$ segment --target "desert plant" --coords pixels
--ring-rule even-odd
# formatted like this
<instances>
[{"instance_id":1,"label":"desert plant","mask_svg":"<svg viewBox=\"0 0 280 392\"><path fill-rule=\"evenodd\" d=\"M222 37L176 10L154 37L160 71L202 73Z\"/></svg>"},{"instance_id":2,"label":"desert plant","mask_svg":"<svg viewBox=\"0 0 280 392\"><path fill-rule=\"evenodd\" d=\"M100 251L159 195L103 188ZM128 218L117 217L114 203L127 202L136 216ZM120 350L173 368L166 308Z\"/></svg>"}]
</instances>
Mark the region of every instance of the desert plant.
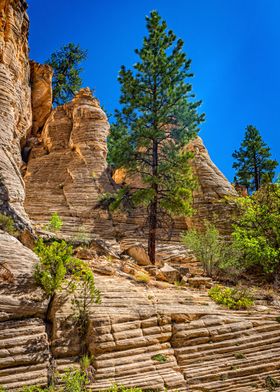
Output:
<instances>
[{"instance_id":1,"label":"desert plant","mask_svg":"<svg viewBox=\"0 0 280 392\"><path fill-rule=\"evenodd\" d=\"M0 213L0 229L8 233L9 234L14 236L17 235L17 230L16 230L14 221L11 217L4 214Z\"/></svg>"},{"instance_id":2,"label":"desert plant","mask_svg":"<svg viewBox=\"0 0 280 392\"><path fill-rule=\"evenodd\" d=\"M96 288L92 271L86 263L72 256L74 249L64 241L59 242L55 241L48 245L44 243L42 239L39 239L34 250L39 257L39 261L35 268L35 279L39 285L43 288L45 292L50 298L47 317L49 320L49 315L56 293L64 289L66 293L73 293L73 304L75 307L75 312L76 324L80 334L82 345L82 353L84 354L84 338L87 333L88 323L88 314L89 304L100 303L100 292ZM76 295L78 287L82 293L80 297Z\"/></svg>"},{"instance_id":3,"label":"desert plant","mask_svg":"<svg viewBox=\"0 0 280 392\"><path fill-rule=\"evenodd\" d=\"M116 384L115 384L110 387L110 388L105 391L108 392L144 392L141 388L137 387L128 387L120 386ZM152 391L148 391L146 392L150 392Z\"/></svg>"},{"instance_id":4,"label":"desert plant","mask_svg":"<svg viewBox=\"0 0 280 392\"><path fill-rule=\"evenodd\" d=\"M174 283L175 288L180 289L185 286L185 282L182 280L175 280Z\"/></svg>"},{"instance_id":5,"label":"desert plant","mask_svg":"<svg viewBox=\"0 0 280 392\"><path fill-rule=\"evenodd\" d=\"M166 356L162 354L158 354L154 355L150 358L153 360L157 361L161 363L165 363L167 360Z\"/></svg>"},{"instance_id":6,"label":"desert plant","mask_svg":"<svg viewBox=\"0 0 280 392\"><path fill-rule=\"evenodd\" d=\"M190 168L190 158L194 155L185 148L190 140L195 136L199 129L199 125L204 119L204 115L197 112L201 102L195 100L190 80L193 75L190 71L191 62L183 52L183 41L176 38L175 34L167 28L167 24L161 17L157 11L153 11L146 17L148 34L144 39L142 48L135 51L139 60L134 64L132 69L121 68L118 79L121 85L120 109L115 112L115 121L112 125L108 143L109 151L108 160L116 168L124 168L129 176L138 178L137 187L128 184L113 197L111 208L116 208L130 200L130 208L144 207L147 211L148 253L151 262L155 265L156 255L156 244L159 236L158 229L166 226L168 221L172 222L172 216L188 216L192 211L192 192L196 184Z\"/></svg>"},{"instance_id":7,"label":"desert plant","mask_svg":"<svg viewBox=\"0 0 280 392\"><path fill-rule=\"evenodd\" d=\"M137 273L136 271L135 277L136 281L144 283L148 283L149 282L151 278L149 274L146 272L138 271Z\"/></svg>"},{"instance_id":8,"label":"desert plant","mask_svg":"<svg viewBox=\"0 0 280 392\"><path fill-rule=\"evenodd\" d=\"M20 392L48 392L48 388L44 388L37 386L24 386L21 390Z\"/></svg>"},{"instance_id":9,"label":"desert plant","mask_svg":"<svg viewBox=\"0 0 280 392\"><path fill-rule=\"evenodd\" d=\"M82 81L80 76L82 69L79 64L86 59L87 55L87 51L81 49L79 44L70 43L65 45L55 52L51 54L50 58L47 60L47 64L51 65L54 72L52 84L53 84L53 101L55 105L60 105L72 99L75 93L75 92L79 91L82 85Z\"/></svg>"},{"instance_id":10,"label":"desert plant","mask_svg":"<svg viewBox=\"0 0 280 392\"><path fill-rule=\"evenodd\" d=\"M254 304L253 298L248 289L241 289L226 287L219 285L215 285L208 291L208 295L216 302L225 306L230 309L246 309L250 307Z\"/></svg>"},{"instance_id":11,"label":"desert plant","mask_svg":"<svg viewBox=\"0 0 280 392\"><path fill-rule=\"evenodd\" d=\"M88 378L85 372L81 370L67 369L65 373L61 376L61 379L63 383L63 392L85 392L86 390L86 386L89 382Z\"/></svg>"},{"instance_id":12,"label":"desert plant","mask_svg":"<svg viewBox=\"0 0 280 392\"><path fill-rule=\"evenodd\" d=\"M268 390L270 392L274 391L276 388L280 387L280 382L276 379L273 377L269 375L268 375L265 380L265 386Z\"/></svg>"},{"instance_id":13,"label":"desert plant","mask_svg":"<svg viewBox=\"0 0 280 392\"><path fill-rule=\"evenodd\" d=\"M268 279L279 279L280 275L280 187L280 183L265 185L252 196L238 199L237 202L240 209L240 213L236 219L234 226L233 238L235 246L241 250L243 256L240 260L239 265L246 269L257 268L263 272Z\"/></svg>"},{"instance_id":14,"label":"desert plant","mask_svg":"<svg viewBox=\"0 0 280 392\"><path fill-rule=\"evenodd\" d=\"M183 236L182 239L183 243L194 253L198 260L202 263L204 271L207 275L212 276L224 271L230 272L234 275L233 267L238 265L238 261L241 256L241 251L232 243L226 242L222 240L216 227L208 221L205 221L203 230L199 231L195 229L188 230ZM241 270L241 266L239 266L237 273Z\"/></svg>"},{"instance_id":15,"label":"desert plant","mask_svg":"<svg viewBox=\"0 0 280 392\"><path fill-rule=\"evenodd\" d=\"M57 212L53 213L48 223L45 227L48 231L49 230L53 232L56 232L60 230L63 225L63 222Z\"/></svg>"},{"instance_id":16,"label":"desert plant","mask_svg":"<svg viewBox=\"0 0 280 392\"><path fill-rule=\"evenodd\" d=\"M234 357L237 359L245 359L246 358L244 354L240 352L236 352L235 354L234 352Z\"/></svg>"}]
</instances>

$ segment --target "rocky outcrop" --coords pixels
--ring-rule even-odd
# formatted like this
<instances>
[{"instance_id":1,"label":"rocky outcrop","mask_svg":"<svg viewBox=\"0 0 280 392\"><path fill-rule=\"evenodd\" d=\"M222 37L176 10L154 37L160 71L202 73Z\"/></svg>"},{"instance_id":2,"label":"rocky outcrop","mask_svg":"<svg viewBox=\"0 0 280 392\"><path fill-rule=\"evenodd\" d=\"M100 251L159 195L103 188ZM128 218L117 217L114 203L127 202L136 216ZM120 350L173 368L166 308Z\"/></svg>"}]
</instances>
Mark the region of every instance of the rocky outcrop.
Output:
<instances>
[{"instance_id":1,"label":"rocky outcrop","mask_svg":"<svg viewBox=\"0 0 280 392\"><path fill-rule=\"evenodd\" d=\"M45 224L49 219L53 212L57 212L62 217L64 224L61 230L70 237L93 235L112 236L110 232L112 225L106 213L95 209L96 204L102 193L112 189L110 183L106 162L107 148L106 140L109 130L109 125L106 115L100 107L98 100L93 98L89 89L82 89L71 102L57 108L52 111L35 146L32 149L25 177L26 189L26 196L25 207L30 217L37 223Z\"/></svg>"},{"instance_id":2,"label":"rocky outcrop","mask_svg":"<svg viewBox=\"0 0 280 392\"><path fill-rule=\"evenodd\" d=\"M280 362L280 344L279 325L276 320L278 308L261 306L249 311L228 311L210 301L205 290L192 290L188 288L175 289L170 284L163 288L159 288L151 282L147 284L133 282L127 274L118 272L117 262L103 262L99 259L96 263L99 269L105 271L107 263L111 265L112 272L107 276L96 273L96 285L101 290L102 304L93 306L90 310L90 325L87 337L87 343L91 352L94 356L94 369L90 387L94 391L100 391L115 383L128 386L141 386L144 390L171 391L194 391L217 392L234 391L239 392L264 391L268 375L279 380ZM79 334L74 333L71 324L72 310L70 297L57 312L54 320L53 351L58 370L62 371L69 366L78 366L77 359L80 348Z\"/></svg>"},{"instance_id":3,"label":"rocky outcrop","mask_svg":"<svg viewBox=\"0 0 280 392\"><path fill-rule=\"evenodd\" d=\"M21 154L21 148L31 128L32 121L29 78L28 40L27 42L29 22L26 12L27 5L24 0L2 0L0 3L0 183L1 193L5 195L4 199L1 198L0 210L5 212L9 211L13 211L16 222L21 226L29 226L29 220L23 208L23 203L25 196L24 187L24 183L21 177L20 168L22 163Z\"/></svg>"},{"instance_id":4,"label":"rocky outcrop","mask_svg":"<svg viewBox=\"0 0 280 392\"><path fill-rule=\"evenodd\" d=\"M52 78L53 72L51 66L46 64L42 65L33 61L30 62L31 74L31 93L32 109L33 121L32 132L35 136L39 130L43 127L51 111L52 107Z\"/></svg>"},{"instance_id":5,"label":"rocky outcrop","mask_svg":"<svg viewBox=\"0 0 280 392\"><path fill-rule=\"evenodd\" d=\"M37 258L30 250L25 247L15 238L0 230L0 386L5 385L9 391L26 385L35 383L46 385L49 351L45 324L43 320L47 305L42 292L37 287L33 278L34 268ZM22 159L21 151L31 130L32 121L31 104L30 74L28 52L28 31L29 21L26 12L27 5L25 0L0 0L0 213L11 216L15 223L16 228L26 235L32 231L31 224L23 206L25 195L25 186L21 174Z\"/></svg>"},{"instance_id":6,"label":"rocky outcrop","mask_svg":"<svg viewBox=\"0 0 280 392\"><path fill-rule=\"evenodd\" d=\"M45 324L43 320L45 315L48 303L41 289L36 285L33 277L35 264L38 260L34 253L27 249L15 238L6 233L0 231L0 386L6 385L8 391L27 385L37 383L40 385L46 385L47 381L47 374L49 363L49 350Z\"/></svg>"},{"instance_id":7,"label":"rocky outcrop","mask_svg":"<svg viewBox=\"0 0 280 392\"><path fill-rule=\"evenodd\" d=\"M198 182L198 186L193 195L194 199L193 205L195 210L194 216L187 220L188 227L194 227L201 228L203 225L205 220L215 223L221 233L227 235L231 233L232 216L236 209L234 198L238 196L238 194L234 188L213 162L210 157L208 152L203 143L201 138L197 137L189 144L188 149L193 152L194 156L192 160L192 168Z\"/></svg>"}]
</instances>

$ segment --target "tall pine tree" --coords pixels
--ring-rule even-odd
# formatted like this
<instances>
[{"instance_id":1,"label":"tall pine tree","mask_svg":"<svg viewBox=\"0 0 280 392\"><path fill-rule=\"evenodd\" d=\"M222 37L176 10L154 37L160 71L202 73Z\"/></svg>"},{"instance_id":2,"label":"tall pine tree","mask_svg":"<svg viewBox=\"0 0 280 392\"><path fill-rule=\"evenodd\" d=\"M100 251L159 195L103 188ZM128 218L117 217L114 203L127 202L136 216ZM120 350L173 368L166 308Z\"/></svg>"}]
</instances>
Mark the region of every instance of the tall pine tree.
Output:
<instances>
[{"instance_id":1,"label":"tall pine tree","mask_svg":"<svg viewBox=\"0 0 280 392\"><path fill-rule=\"evenodd\" d=\"M148 244L148 252L151 262L155 263L157 232L163 217L175 215L188 215L191 211L192 191L195 185L189 165L189 159L191 155L184 147L197 134L199 124L204 118L204 114L198 114L197 110L202 101L195 101L191 84L186 81L193 76L190 72L191 60L187 59L183 49L183 41L176 38L175 34L167 29L167 25L156 11L152 11L150 16L146 17L148 34L144 39L142 48L135 51L139 58L132 70L126 69L123 65L119 74L119 81L121 85L121 94L120 101L122 109L116 111L115 116L116 120L112 127L109 139L109 162L116 168L121 167L126 169L128 176L135 176L140 180L136 187L126 186L115 195L111 204L111 208L117 207L124 201L131 207L143 206L147 208Z\"/></svg>"},{"instance_id":2,"label":"tall pine tree","mask_svg":"<svg viewBox=\"0 0 280 392\"><path fill-rule=\"evenodd\" d=\"M51 54L50 58L45 62L52 66L54 74L53 75L53 101L55 105L60 105L65 103L72 99L75 93L81 88L82 84L82 80L80 76L82 69L79 64L86 59L87 55L87 51L83 50L78 44L70 43L65 45L59 50Z\"/></svg>"},{"instance_id":3,"label":"tall pine tree","mask_svg":"<svg viewBox=\"0 0 280 392\"><path fill-rule=\"evenodd\" d=\"M232 154L232 155L235 160L233 167L236 171L236 176L235 178L236 182L246 187L248 192L258 190L263 182L272 182L278 162L275 160L270 159L271 155L269 147L263 140L258 130L252 125L248 125L246 129L244 140L242 141L240 149Z\"/></svg>"}]
</instances>

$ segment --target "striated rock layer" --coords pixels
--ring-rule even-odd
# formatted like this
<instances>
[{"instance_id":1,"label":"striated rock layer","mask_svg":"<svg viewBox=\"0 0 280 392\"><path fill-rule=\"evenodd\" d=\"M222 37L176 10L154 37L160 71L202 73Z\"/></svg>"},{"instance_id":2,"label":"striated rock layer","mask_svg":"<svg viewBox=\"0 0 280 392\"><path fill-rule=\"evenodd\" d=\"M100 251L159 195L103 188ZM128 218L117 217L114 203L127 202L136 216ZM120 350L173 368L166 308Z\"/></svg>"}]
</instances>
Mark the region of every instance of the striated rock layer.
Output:
<instances>
[{"instance_id":1,"label":"striated rock layer","mask_svg":"<svg viewBox=\"0 0 280 392\"><path fill-rule=\"evenodd\" d=\"M38 260L34 253L25 247L15 238L0 230L0 386L5 385L8 391L25 385L37 383L40 385L46 385L47 381L47 369L49 365L49 350L45 324L43 320L45 315L48 303L41 289L39 289L35 283L33 276L35 264Z\"/></svg>"},{"instance_id":2,"label":"striated rock layer","mask_svg":"<svg viewBox=\"0 0 280 392\"><path fill-rule=\"evenodd\" d=\"M210 301L206 292L187 289L176 290L170 286L162 290L151 284L147 285L133 282L124 274L116 274L116 269L112 276L96 275L96 283L102 294L102 304L90 308L90 325L87 337L87 341L90 352L94 355L94 369L92 369L91 386L93 391L100 392L114 383L127 386L141 386L144 390L163 391L175 391L234 392L266 391L266 380L269 375L280 382L280 342L279 325L276 320L278 309L274 307L260 307L250 311L228 311ZM52 350L58 370L62 371L69 366L78 366L77 358L80 348L79 334L73 332L71 321L73 310L69 299L55 314ZM108 267L99 262L99 268L108 271Z\"/></svg>"},{"instance_id":3,"label":"striated rock layer","mask_svg":"<svg viewBox=\"0 0 280 392\"><path fill-rule=\"evenodd\" d=\"M50 218L53 212L58 212L64 223L62 231L72 236L92 233L112 236L112 225L106 213L94 209L101 194L112 189L106 163L107 147L106 140L109 130L109 124L106 116L101 108L97 99L93 98L89 89L82 89L75 97L72 102L68 103L53 110L47 120L36 145L32 149L25 177L26 189L26 197L25 206L31 219L40 223L46 223Z\"/></svg>"},{"instance_id":4,"label":"striated rock layer","mask_svg":"<svg viewBox=\"0 0 280 392\"><path fill-rule=\"evenodd\" d=\"M197 137L189 144L188 149L194 153L194 158L192 161L192 168L198 182L198 186L193 195L194 201L193 206L195 210L195 214L191 218L187 220L189 227L201 228L205 220L215 223L221 233L226 235L231 232L232 216L236 209L234 198L239 195L223 174L212 161L207 150L200 137Z\"/></svg>"},{"instance_id":5,"label":"striated rock layer","mask_svg":"<svg viewBox=\"0 0 280 392\"><path fill-rule=\"evenodd\" d=\"M51 66L46 64L42 65L31 60L30 65L31 71L32 107L33 123L32 132L35 136L39 130L43 127L51 111L52 107L52 78L53 72Z\"/></svg>"},{"instance_id":6,"label":"striated rock layer","mask_svg":"<svg viewBox=\"0 0 280 392\"><path fill-rule=\"evenodd\" d=\"M28 33L29 21L26 12L27 5L25 0L1 0L0 5L0 185L1 201L0 210L1 210L13 215L16 221L21 228L29 224L29 220L23 208L23 203L25 195L24 190L24 183L21 177L20 168L22 163L21 154L21 147L25 142L26 137L31 128L32 123L31 102L30 98L31 94L29 82L29 74L30 76L28 53Z\"/></svg>"},{"instance_id":7,"label":"striated rock layer","mask_svg":"<svg viewBox=\"0 0 280 392\"><path fill-rule=\"evenodd\" d=\"M47 305L42 292L37 287L33 278L34 266L38 258L15 238L0 230L0 386L5 385L8 391L29 384L38 383L46 386L49 351L45 324L43 320ZM25 187L21 174L22 159L21 150L31 130L32 123L31 102L30 75L28 52L28 31L29 21L26 12L27 5L25 0L0 0L0 212L13 217L17 229L27 232L32 230L30 222L23 206L25 195Z\"/></svg>"}]
</instances>

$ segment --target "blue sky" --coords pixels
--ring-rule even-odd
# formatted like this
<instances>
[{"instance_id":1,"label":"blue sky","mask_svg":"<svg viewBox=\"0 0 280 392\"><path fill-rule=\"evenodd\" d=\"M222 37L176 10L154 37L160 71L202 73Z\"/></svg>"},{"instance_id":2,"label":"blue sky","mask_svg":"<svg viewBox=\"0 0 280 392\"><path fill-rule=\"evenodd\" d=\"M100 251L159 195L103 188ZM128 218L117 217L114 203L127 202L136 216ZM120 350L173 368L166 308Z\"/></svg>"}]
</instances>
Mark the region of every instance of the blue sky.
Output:
<instances>
[{"instance_id":1,"label":"blue sky","mask_svg":"<svg viewBox=\"0 0 280 392\"><path fill-rule=\"evenodd\" d=\"M83 75L84 85L95 89L95 93L107 111L112 113L118 105L119 91L117 76L121 65L131 66L135 61L134 49L141 47L143 37L146 33L145 26L145 17L152 9L157 9L172 30L185 42L184 50L192 61L192 70L196 76L192 82L197 98L203 101L202 109L206 114L206 122L202 125L200 135L203 139L213 160L231 181L234 174L232 167L232 152L239 147L246 125L253 124L259 129L265 141L271 148L273 158L280 161L280 127L279 123L280 107L280 0L102 0L29 0L30 32L30 57L36 61L44 62L52 52L69 42L79 43L83 48L88 50L88 58L83 66L84 70Z\"/></svg>"}]
</instances>

